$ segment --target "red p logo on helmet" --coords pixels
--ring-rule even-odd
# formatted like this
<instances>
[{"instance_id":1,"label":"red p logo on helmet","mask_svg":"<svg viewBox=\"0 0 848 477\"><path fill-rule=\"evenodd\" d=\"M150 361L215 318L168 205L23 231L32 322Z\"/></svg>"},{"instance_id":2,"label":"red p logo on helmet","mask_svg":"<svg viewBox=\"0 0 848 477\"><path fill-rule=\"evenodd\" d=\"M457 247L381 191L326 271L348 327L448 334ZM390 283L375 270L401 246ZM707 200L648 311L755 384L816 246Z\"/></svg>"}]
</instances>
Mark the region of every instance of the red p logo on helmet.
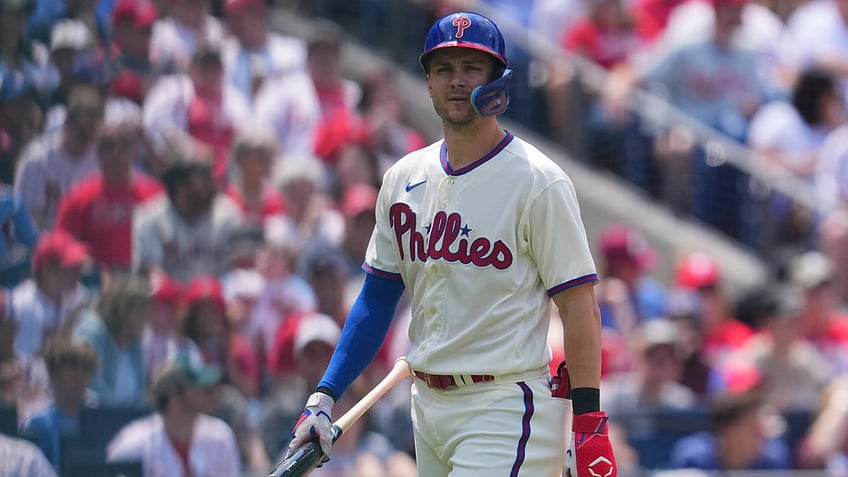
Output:
<instances>
[{"instance_id":1,"label":"red p logo on helmet","mask_svg":"<svg viewBox=\"0 0 848 477\"><path fill-rule=\"evenodd\" d=\"M456 27L457 31L454 38L462 38L465 30L471 26L471 21L468 17L460 16L453 19L452 25Z\"/></svg>"}]
</instances>

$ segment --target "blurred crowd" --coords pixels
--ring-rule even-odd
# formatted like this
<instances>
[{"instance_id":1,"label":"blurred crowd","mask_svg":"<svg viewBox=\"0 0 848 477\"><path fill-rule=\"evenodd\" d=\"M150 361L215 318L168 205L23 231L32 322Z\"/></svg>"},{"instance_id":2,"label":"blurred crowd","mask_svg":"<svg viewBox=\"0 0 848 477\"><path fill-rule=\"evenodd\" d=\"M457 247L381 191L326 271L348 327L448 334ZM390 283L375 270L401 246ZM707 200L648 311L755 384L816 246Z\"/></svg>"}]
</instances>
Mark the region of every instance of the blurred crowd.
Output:
<instances>
[{"instance_id":1,"label":"blurred crowd","mask_svg":"<svg viewBox=\"0 0 848 477\"><path fill-rule=\"evenodd\" d=\"M342 74L343 40L347 34L372 30L383 15L395 14L391 40L414 66L429 23L447 11L477 5L464 0L279 2L316 22L304 39L268 30L274 4L263 0L0 0L0 410L13 410L14 425L0 436L0 475L19 465L70 476L76 466L100 462L141 461L147 475L235 475L266 472L282 456L306 398L322 376L365 272L360 267L373 226L381 175L394 161L428 141L408 120L394 70L381 66L356 81ZM688 467L710 470L830 469L835 475L848 472L848 316L848 227L838 214L846 195L843 161L848 63L848 0L807 0L768 5L752 0L574 0L494 1L484 2L611 72L607 85L582 85L579 77L510 43L510 61L517 73L509 115L565 143L579 126L587 162L613 170L682 213L690 213L763 252L775 266L774 279L752 290L729 290L715 259L698 250L679 257L673 282L664 284L651 275L656 253L636 229L610 223L597 242L604 338L602 406L611 416L621 472ZM684 128L651 126L624 105L634 87L650 88L684 110L814 186L834 216L806 210L711 156ZM416 476L407 386L399 386L338 441L331 459L314 476ZM372 387L406 348L410 305L404 299L376 361L335 407L341 413ZM558 319L553 318L550 339L555 365L564 358ZM117 425L93 444L90 425L117 417ZM364 34L362 42L383 47L387 37Z\"/></svg>"}]
</instances>

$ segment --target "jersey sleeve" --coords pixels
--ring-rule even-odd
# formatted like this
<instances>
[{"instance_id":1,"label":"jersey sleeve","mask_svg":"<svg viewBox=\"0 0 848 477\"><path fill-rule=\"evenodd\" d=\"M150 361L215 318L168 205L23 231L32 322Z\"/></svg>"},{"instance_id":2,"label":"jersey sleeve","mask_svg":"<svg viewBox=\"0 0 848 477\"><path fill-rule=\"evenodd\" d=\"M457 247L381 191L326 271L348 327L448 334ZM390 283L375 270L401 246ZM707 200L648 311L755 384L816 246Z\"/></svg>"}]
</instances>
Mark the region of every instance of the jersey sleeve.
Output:
<instances>
[{"instance_id":1,"label":"jersey sleeve","mask_svg":"<svg viewBox=\"0 0 848 477\"><path fill-rule=\"evenodd\" d=\"M580 213L579 206L573 184L567 179L558 179L543 189L529 204L524 223L530 251L539 271L541 279L550 296L577 285L596 282L598 278L597 273Z\"/></svg>"},{"instance_id":2,"label":"jersey sleeve","mask_svg":"<svg viewBox=\"0 0 848 477\"><path fill-rule=\"evenodd\" d=\"M385 278L394 279L400 279L398 247L389 221L389 210L391 206L390 190L392 190L391 181L385 181L379 192L376 211L376 224L367 248L365 259L362 267L369 273Z\"/></svg>"}]
</instances>

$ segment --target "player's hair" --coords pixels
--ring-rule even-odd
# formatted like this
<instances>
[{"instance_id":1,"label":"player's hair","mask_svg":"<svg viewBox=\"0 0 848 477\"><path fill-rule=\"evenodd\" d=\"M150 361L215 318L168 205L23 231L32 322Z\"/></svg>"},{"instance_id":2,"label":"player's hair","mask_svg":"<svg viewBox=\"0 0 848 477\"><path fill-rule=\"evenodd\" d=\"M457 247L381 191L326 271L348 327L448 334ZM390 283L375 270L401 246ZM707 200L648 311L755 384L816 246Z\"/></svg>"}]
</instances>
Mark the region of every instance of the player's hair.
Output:
<instances>
[{"instance_id":1,"label":"player's hair","mask_svg":"<svg viewBox=\"0 0 848 477\"><path fill-rule=\"evenodd\" d=\"M92 373L96 371L99 365L99 361L97 355L88 343L80 342L76 342L64 337L56 337L47 341L42 349L41 354L49 374L53 375L61 369L65 367L80 366Z\"/></svg>"},{"instance_id":2,"label":"player's hair","mask_svg":"<svg viewBox=\"0 0 848 477\"><path fill-rule=\"evenodd\" d=\"M821 103L822 99L826 94L834 92L836 87L836 81L832 73L826 70L818 68L813 68L802 73L795 86L792 93L792 103L800 115L808 125L818 125L823 119L821 113Z\"/></svg>"},{"instance_id":3,"label":"player's hair","mask_svg":"<svg viewBox=\"0 0 848 477\"><path fill-rule=\"evenodd\" d=\"M127 315L134 311L149 309L153 304L149 281L139 276L118 276L111 279L102 292L96 306L96 312L113 335L119 335L127 324Z\"/></svg>"}]
</instances>

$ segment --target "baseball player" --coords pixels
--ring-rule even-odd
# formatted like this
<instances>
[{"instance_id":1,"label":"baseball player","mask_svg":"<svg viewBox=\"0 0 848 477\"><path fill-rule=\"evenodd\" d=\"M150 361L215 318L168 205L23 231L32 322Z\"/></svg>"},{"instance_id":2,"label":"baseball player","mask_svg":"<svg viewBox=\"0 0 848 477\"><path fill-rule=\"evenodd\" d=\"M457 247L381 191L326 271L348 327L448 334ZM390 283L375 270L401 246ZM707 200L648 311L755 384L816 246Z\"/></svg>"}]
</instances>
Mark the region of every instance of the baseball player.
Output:
<instances>
[{"instance_id":1,"label":"baseball player","mask_svg":"<svg viewBox=\"0 0 848 477\"><path fill-rule=\"evenodd\" d=\"M412 302L408 362L414 377L412 388L412 414L419 475L460 477L495 476L560 476L566 469L574 476L614 476L617 469L607 433L607 415L599 409L600 357L600 317L593 290L597 277L570 177L538 150L499 126L496 116L506 110L510 77L502 34L491 20L476 13L453 13L438 20L431 28L420 59L433 105L443 124L444 139L400 159L386 172L378 201L375 226L363 266L368 273L360 293L349 314L331 362L294 429L288 456L309 440L317 438L324 453L330 456L332 405L373 359L387 332L400 296L408 288ZM552 297L563 323L568 366L552 379L547 367L552 353L545 343Z\"/></svg>"}]
</instances>

